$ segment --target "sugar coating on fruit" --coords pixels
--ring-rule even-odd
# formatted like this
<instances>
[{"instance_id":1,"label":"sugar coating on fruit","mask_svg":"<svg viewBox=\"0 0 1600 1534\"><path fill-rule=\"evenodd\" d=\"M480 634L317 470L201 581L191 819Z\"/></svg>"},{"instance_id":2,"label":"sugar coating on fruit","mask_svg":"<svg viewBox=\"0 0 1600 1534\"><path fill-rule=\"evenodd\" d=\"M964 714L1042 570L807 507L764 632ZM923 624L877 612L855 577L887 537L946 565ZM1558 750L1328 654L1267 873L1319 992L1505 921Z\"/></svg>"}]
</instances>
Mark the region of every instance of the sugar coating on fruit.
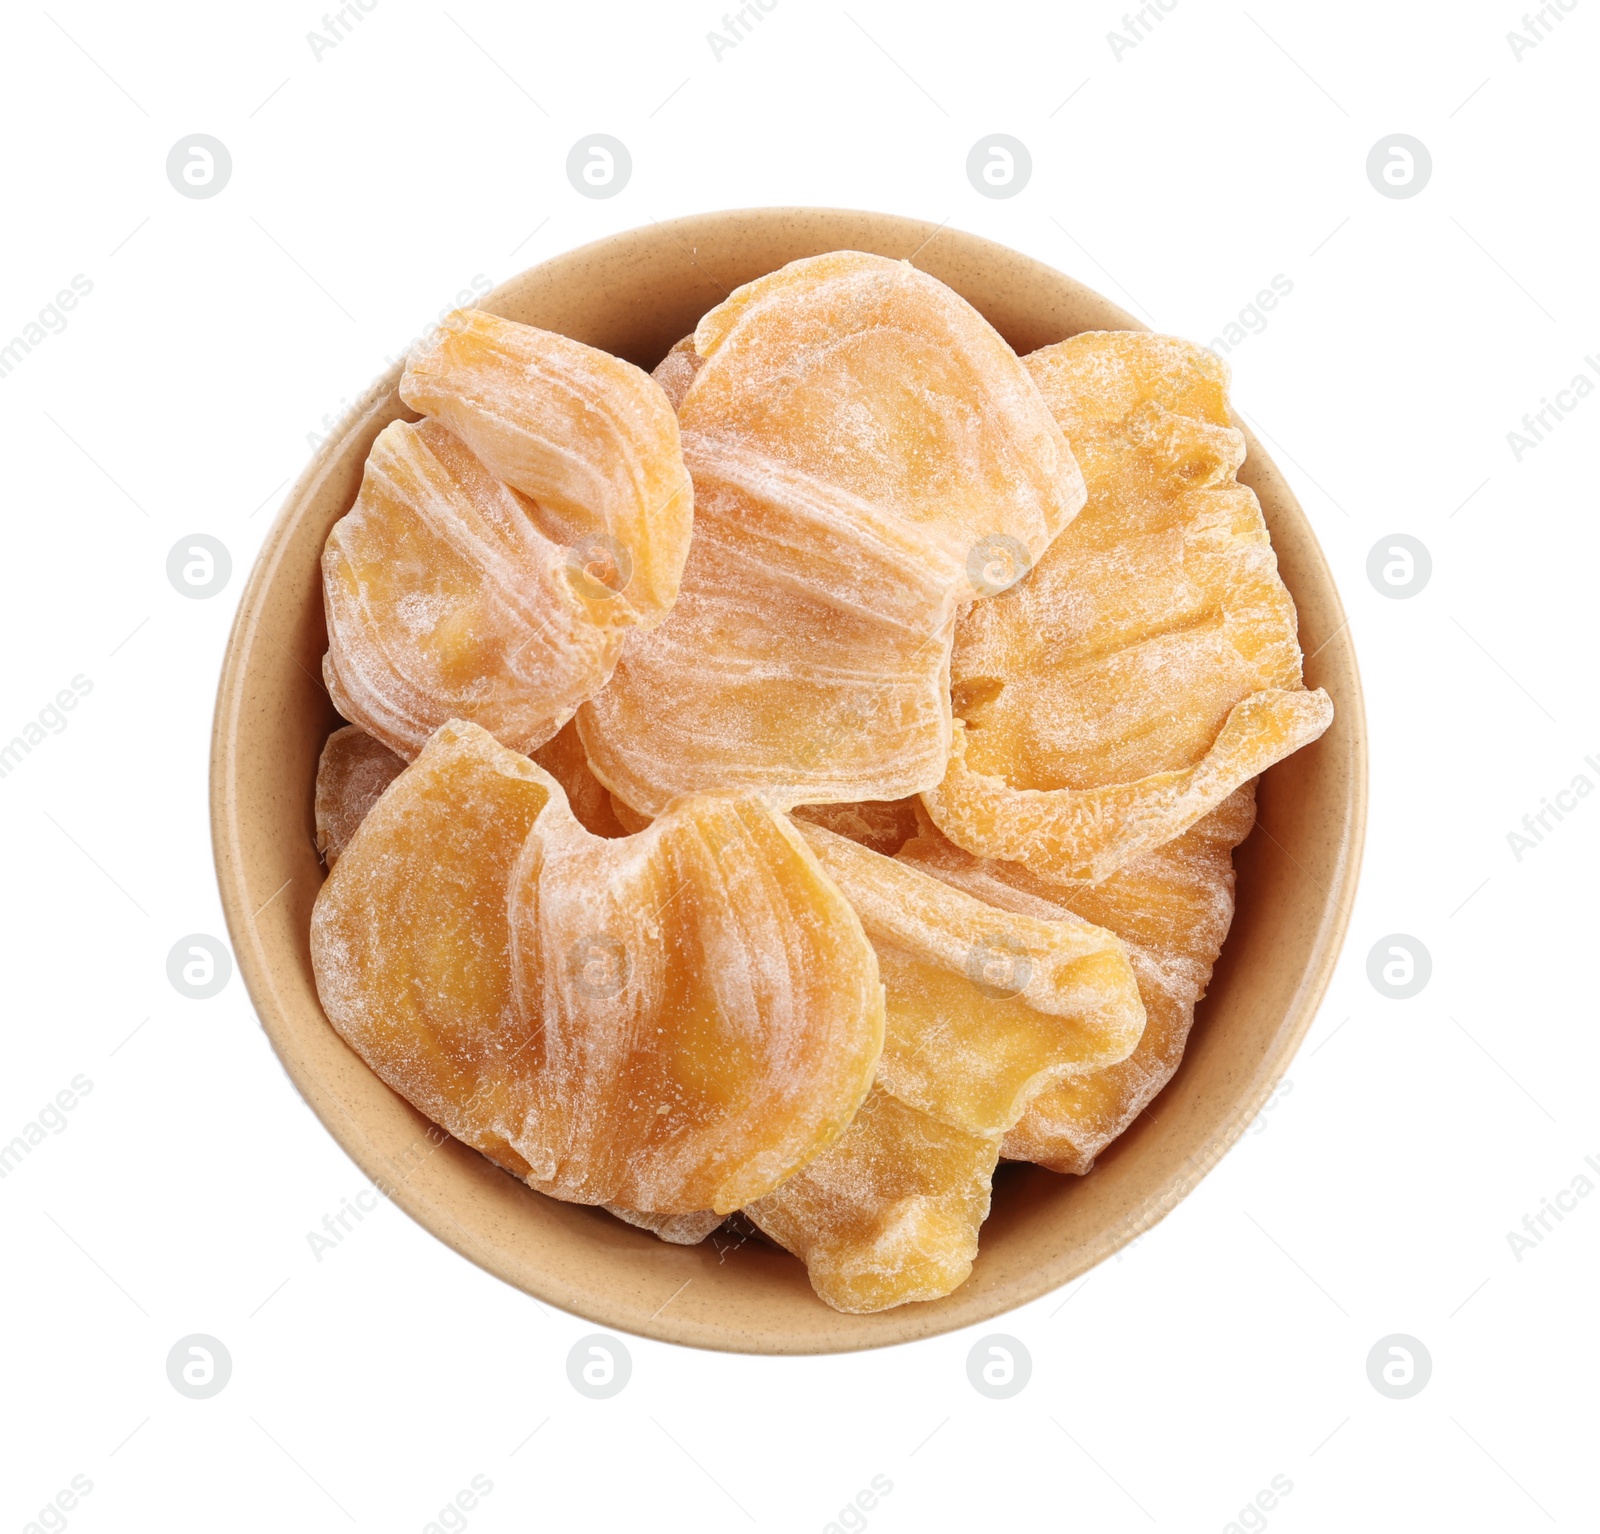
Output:
<instances>
[{"instance_id":1,"label":"sugar coating on fruit","mask_svg":"<svg viewBox=\"0 0 1600 1534\"><path fill-rule=\"evenodd\" d=\"M951 1292L968 1278L978 1249L978 1232L989 1211L991 1178L999 1156L1000 1138L958 1129L908 1105L876 1087L837 1143L771 1194L744 1210L760 1229L804 1261L814 1290L831 1307L849 1313L873 1313L914 1301L934 1300Z\"/></svg>"},{"instance_id":2,"label":"sugar coating on fruit","mask_svg":"<svg viewBox=\"0 0 1600 1534\"><path fill-rule=\"evenodd\" d=\"M405 760L358 726L348 724L330 734L320 755L314 795L314 811L317 847L330 870L374 804L406 765Z\"/></svg>"},{"instance_id":3,"label":"sugar coating on fruit","mask_svg":"<svg viewBox=\"0 0 1600 1534\"><path fill-rule=\"evenodd\" d=\"M1235 477L1246 452L1243 436L1229 425L1226 364L1192 343L1138 332L1088 332L1030 355L1025 363L1073 444L1088 484L1088 504L1023 581L962 615L952 658L952 696L958 721L947 779L923 798L944 833L974 853L1019 861L1058 880L1097 880L1174 837L1266 767L1321 735L1332 719L1327 694L1303 689L1295 607L1280 578L1257 497Z\"/></svg>"},{"instance_id":4,"label":"sugar coating on fruit","mask_svg":"<svg viewBox=\"0 0 1600 1534\"><path fill-rule=\"evenodd\" d=\"M581 710L577 723L593 771L627 805L652 816L676 795L720 787L760 791L781 808L806 801L898 800L940 779L949 747L948 649L954 629L959 566L915 531L882 509L761 455L688 432L683 448L697 487L696 532L674 612L658 629L629 635L610 685Z\"/></svg>"},{"instance_id":5,"label":"sugar coating on fruit","mask_svg":"<svg viewBox=\"0 0 1600 1534\"><path fill-rule=\"evenodd\" d=\"M470 723L450 722L438 731L371 809L326 879L312 910L311 952L318 995L333 1027L386 1084L451 1134L522 1177L529 1165L514 1148L533 1102L527 1061L541 1029L514 1004L508 912L508 883L529 831L561 791L542 770Z\"/></svg>"},{"instance_id":6,"label":"sugar coating on fruit","mask_svg":"<svg viewBox=\"0 0 1600 1534\"><path fill-rule=\"evenodd\" d=\"M515 1145L530 1164L529 1184L561 1198L663 1214L729 1212L773 1189L840 1136L872 1083L883 1041L883 1002L875 957L855 914L788 821L751 798L723 795L681 798L638 835L607 841L587 833L561 804L539 820L526 841L512 885L511 920L520 1015L542 1020L527 1063L535 1101Z\"/></svg>"},{"instance_id":7,"label":"sugar coating on fruit","mask_svg":"<svg viewBox=\"0 0 1600 1534\"><path fill-rule=\"evenodd\" d=\"M856 917L789 823L756 802L729 796L683 800L637 837L607 840L582 828L553 777L467 722L449 722L379 799L338 860L313 909L312 952L318 991L331 1023L386 1083L456 1136L552 1196L661 1215L724 1213L771 1190L840 1135L869 1088L883 1043L883 1010L876 960Z\"/></svg>"},{"instance_id":8,"label":"sugar coating on fruit","mask_svg":"<svg viewBox=\"0 0 1600 1534\"><path fill-rule=\"evenodd\" d=\"M1089 789L1015 789L1004 777L974 772L968 756L974 737L963 723L957 723L945 780L923 798L942 831L965 847L1027 865L1034 872L1063 883L1096 882L1173 839L1237 789L1276 762L1320 737L1332 721L1332 703L1324 691L1272 689L1251 694L1232 709L1214 742L1193 768L1151 774L1130 782Z\"/></svg>"},{"instance_id":9,"label":"sugar coating on fruit","mask_svg":"<svg viewBox=\"0 0 1600 1534\"><path fill-rule=\"evenodd\" d=\"M950 288L905 263L849 251L798 261L740 289L703 319L694 336L694 363L681 342L660 369L680 407L685 456L696 485L696 530L677 607L653 634L631 636L612 683L580 716L580 730L594 771L631 808L652 815L675 794L734 786L760 791L778 805L900 799L939 782L950 747L949 647L958 605L997 590L995 567L1024 572L1083 504L1082 476L1033 379L998 333Z\"/></svg>"},{"instance_id":10,"label":"sugar coating on fruit","mask_svg":"<svg viewBox=\"0 0 1600 1534\"><path fill-rule=\"evenodd\" d=\"M725 1223L726 1216L709 1211L669 1215L653 1214L607 1204L606 1209L617 1218L635 1227L649 1231L664 1241L677 1245L697 1245Z\"/></svg>"},{"instance_id":11,"label":"sugar coating on fruit","mask_svg":"<svg viewBox=\"0 0 1600 1534\"><path fill-rule=\"evenodd\" d=\"M591 772L575 723L569 721L552 739L531 753L532 759L552 775L561 785L572 813L585 828L596 835L609 838L620 837L643 828L643 823L626 825L618 817L612 796Z\"/></svg>"},{"instance_id":12,"label":"sugar coating on fruit","mask_svg":"<svg viewBox=\"0 0 1600 1534\"><path fill-rule=\"evenodd\" d=\"M596 587L645 627L660 621L674 600L693 525L693 490L680 455L677 417L661 386L639 368L580 342L478 310L460 310L447 317L432 337L413 350L400 383L401 398L415 410L444 422L502 479L534 503L532 514L545 537L569 550Z\"/></svg>"},{"instance_id":13,"label":"sugar coating on fruit","mask_svg":"<svg viewBox=\"0 0 1600 1534\"><path fill-rule=\"evenodd\" d=\"M666 394L674 410L679 409L700 367L702 360L695 348L694 338L691 334L676 343L652 372L652 376Z\"/></svg>"},{"instance_id":14,"label":"sugar coating on fruit","mask_svg":"<svg viewBox=\"0 0 1600 1534\"><path fill-rule=\"evenodd\" d=\"M1133 1052L1145 1027L1145 1010L1125 945L1113 933L1062 912L1044 918L997 907L934 877L911 862L888 857L803 821L799 827L824 868L853 906L877 954L886 994L886 1030L877 1082L902 1102L972 1133L1001 1134L1012 1127L1035 1096L1066 1078L1117 1063Z\"/></svg>"},{"instance_id":15,"label":"sugar coating on fruit","mask_svg":"<svg viewBox=\"0 0 1600 1534\"><path fill-rule=\"evenodd\" d=\"M877 954L886 1000L885 1042L874 1092L839 1142L747 1212L762 1229L803 1258L817 1294L838 1309L865 1313L947 1294L970 1274L1002 1138L1044 1093L1129 1058L1145 1029L1145 1008L1128 951L1114 934L1054 907L1025 912L987 902L911 862L889 857L802 820L801 833L857 912Z\"/></svg>"},{"instance_id":16,"label":"sugar coating on fruit","mask_svg":"<svg viewBox=\"0 0 1600 1534\"><path fill-rule=\"evenodd\" d=\"M581 701L603 685L619 654L625 616L615 600L575 568L568 553L536 526L529 503L495 476L471 450L437 422L389 424L372 444L355 504L329 533L321 562L328 640L323 677L339 712L408 760L447 719L477 722L508 747L526 752L552 737Z\"/></svg>"},{"instance_id":17,"label":"sugar coating on fruit","mask_svg":"<svg viewBox=\"0 0 1600 1534\"><path fill-rule=\"evenodd\" d=\"M927 534L965 568L973 548L988 536L1015 539L1035 560L1083 505L1085 491L1075 457L1026 369L988 321L948 286L905 262L859 252L841 251L799 260L742 287L702 319L693 338L702 364L681 407L683 426L746 445L879 506Z\"/></svg>"},{"instance_id":18,"label":"sugar coating on fruit","mask_svg":"<svg viewBox=\"0 0 1600 1534\"><path fill-rule=\"evenodd\" d=\"M1086 1174L1099 1152L1133 1122L1171 1077L1180 1062L1194 1016L1231 923L1234 907L1233 851L1254 825L1254 783L1240 788L1178 838L1142 856L1098 884L1065 886L1038 878L1020 864L976 857L955 846L931 826L904 848L899 857L995 906L1043 919L1076 916L1116 933L1126 943L1146 1012L1146 1027L1135 1050L1123 1062L1066 1080L1036 1096L1003 1143L1006 1157L1037 1162L1059 1172Z\"/></svg>"},{"instance_id":19,"label":"sugar coating on fruit","mask_svg":"<svg viewBox=\"0 0 1600 1534\"><path fill-rule=\"evenodd\" d=\"M913 795L903 799L888 801L847 801L835 803L800 805L794 812L795 819L808 821L887 856L893 856L918 830L917 807L920 801Z\"/></svg>"}]
</instances>

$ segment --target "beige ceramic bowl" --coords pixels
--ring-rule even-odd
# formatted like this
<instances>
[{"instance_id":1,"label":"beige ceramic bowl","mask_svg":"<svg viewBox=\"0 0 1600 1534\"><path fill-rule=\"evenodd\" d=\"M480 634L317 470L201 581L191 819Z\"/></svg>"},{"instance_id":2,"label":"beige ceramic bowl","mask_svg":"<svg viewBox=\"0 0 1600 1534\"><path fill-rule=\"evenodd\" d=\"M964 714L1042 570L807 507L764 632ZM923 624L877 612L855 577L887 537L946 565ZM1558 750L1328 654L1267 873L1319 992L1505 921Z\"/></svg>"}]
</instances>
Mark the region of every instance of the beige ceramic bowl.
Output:
<instances>
[{"instance_id":1,"label":"beige ceramic bowl","mask_svg":"<svg viewBox=\"0 0 1600 1534\"><path fill-rule=\"evenodd\" d=\"M351 506L372 439L405 411L396 394L397 366L355 406L301 476L260 553L242 599L222 671L212 748L211 815L221 894L239 969L285 1068L330 1132L370 1177L437 1238L511 1285L602 1325L684 1344L763 1353L814 1353L899 1343L978 1323L1060 1286L1104 1259L1170 1211L1261 1110L1310 1025L1341 948L1364 836L1366 775L1363 705L1355 656L1331 573L1293 493L1252 436L1242 477L1259 495L1286 583L1297 603L1309 685L1328 688L1338 712L1322 740L1268 772L1260 786L1258 828L1238 853L1238 915L1181 1069L1156 1106L1103 1155L1088 1178L1062 1177L1031 1166L1002 1166L972 1277L949 1298L869 1316L839 1315L815 1297L798 1260L756 1242L731 1251L670 1246L599 1211L540 1196L453 1139L436 1146L427 1121L380 1081L331 1029L318 1004L308 950L308 919L324 873L313 845L312 795L319 750L337 720L319 676L326 641L318 559L330 526ZM768 209L705 215L614 236L542 264L497 288L483 307L616 353L648 369L732 288L797 258L844 247L910 259L972 301L1021 355L1089 328L1140 328L1128 314L1063 274L984 239L904 218L838 210Z\"/></svg>"}]
</instances>

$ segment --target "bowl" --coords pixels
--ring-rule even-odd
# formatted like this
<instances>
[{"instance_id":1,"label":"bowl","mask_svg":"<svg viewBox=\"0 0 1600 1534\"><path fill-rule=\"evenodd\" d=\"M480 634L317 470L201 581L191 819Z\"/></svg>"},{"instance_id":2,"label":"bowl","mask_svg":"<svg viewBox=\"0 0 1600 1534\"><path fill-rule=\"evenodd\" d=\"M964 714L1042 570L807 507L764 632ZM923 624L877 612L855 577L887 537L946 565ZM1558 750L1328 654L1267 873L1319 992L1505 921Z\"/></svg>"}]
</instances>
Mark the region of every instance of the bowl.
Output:
<instances>
[{"instance_id":1,"label":"bowl","mask_svg":"<svg viewBox=\"0 0 1600 1534\"><path fill-rule=\"evenodd\" d=\"M753 1353L806 1354L897 1344L982 1322L1067 1283L1149 1228L1190 1191L1262 1109L1312 1022L1341 948L1358 871L1365 821L1365 729L1357 662L1332 575L1293 492L1252 435L1241 477L1259 496L1286 585L1297 603L1308 686L1325 686L1336 704L1335 723L1320 740L1267 772L1259 787L1259 825L1238 853L1237 916L1180 1069L1159 1100L1080 1178L1003 1163L972 1277L948 1298L871 1315L838 1314L815 1297L800 1261L761 1242L673 1247L598 1210L541 1196L439 1130L382 1082L329 1026L316 997L308 944L309 915L324 874L314 843L311 799L320 749L338 720L320 679L325 637L319 558L329 528L353 503L371 441L394 418L415 418L397 398L398 364L351 409L300 477L265 541L243 593L222 668L211 752L211 818L220 890L237 965L281 1063L328 1130L380 1189L437 1238L510 1285L600 1325L676 1343ZM845 247L911 260L970 300L1021 355L1087 329L1144 328L1109 300L1039 262L973 235L907 218L846 210L783 208L711 213L615 235L541 264L494 289L482 307L598 346L648 369L732 288L797 258Z\"/></svg>"}]
</instances>

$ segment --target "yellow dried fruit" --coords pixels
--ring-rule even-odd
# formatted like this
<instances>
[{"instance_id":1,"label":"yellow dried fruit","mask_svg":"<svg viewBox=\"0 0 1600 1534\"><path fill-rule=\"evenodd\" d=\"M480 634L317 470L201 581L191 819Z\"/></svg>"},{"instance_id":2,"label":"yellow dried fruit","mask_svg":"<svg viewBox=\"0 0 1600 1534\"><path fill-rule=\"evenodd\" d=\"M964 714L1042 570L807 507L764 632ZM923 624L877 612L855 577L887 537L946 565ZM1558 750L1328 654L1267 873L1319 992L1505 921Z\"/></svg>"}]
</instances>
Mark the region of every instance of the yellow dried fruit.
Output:
<instances>
[{"instance_id":1,"label":"yellow dried fruit","mask_svg":"<svg viewBox=\"0 0 1600 1534\"><path fill-rule=\"evenodd\" d=\"M546 538L575 552L604 596L611 596L646 628L659 621L673 604L693 525L693 491L681 461L677 418L661 387L635 366L580 342L478 310L460 310L447 317L431 338L413 350L400 383L401 398L415 410L444 422L495 474L535 503L532 515Z\"/></svg>"},{"instance_id":2,"label":"yellow dried fruit","mask_svg":"<svg viewBox=\"0 0 1600 1534\"><path fill-rule=\"evenodd\" d=\"M765 453L803 474L840 488L920 530L964 568L974 547L989 536L1017 540L1035 560L1083 505L1085 489L1072 453L1024 368L994 328L951 288L906 262L858 252L841 251L799 260L741 287L702 319L693 337L702 364L681 407L682 427Z\"/></svg>"},{"instance_id":3,"label":"yellow dried fruit","mask_svg":"<svg viewBox=\"0 0 1600 1534\"><path fill-rule=\"evenodd\" d=\"M598 836L615 838L643 828L642 824L629 826L620 821L609 793L592 774L574 723L569 722L549 741L531 753L532 759L560 783L573 814L586 829Z\"/></svg>"},{"instance_id":4,"label":"yellow dried fruit","mask_svg":"<svg viewBox=\"0 0 1600 1534\"><path fill-rule=\"evenodd\" d=\"M695 348L694 338L691 334L675 344L650 374L662 388L675 411L679 410L702 361Z\"/></svg>"},{"instance_id":5,"label":"yellow dried fruit","mask_svg":"<svg viewBox=\"0 0 1600 1534\"><path fill-rule=\"evenodd\" d=\"M1101 1150L1130 1124L1166 1084L1180 1062L1198 1001L1204 994L1234 913L1232 850L1248 835L1254 822L1254 784L1246 784L1176 839L1140 857L1098 884L1065 886L1038 877L1020 864L973 857L930 828L903 849L899 858L1000 908L1046 920L1073 916L1102 926L1125 940L1148 1019L1138 1046L1123 1062L1066 1080L1035 1097L1004 1142L1004 1155L1068 1173L1087 1173Z\"/></svg>"},{"instance_id":6,"label":"yellow dried fruit","mask_svg":"<svg viewBox=\"0 0 1600 1534\"><path fill-rule=\"evenodd\" d=\"M747 1206L745 1212L760 1229L805 1262L813 1288L833 1309L863 1314L947 1295L967 1279L977 1252L977 1232L990 1209L990 1180L1001 1148L998 1137L960 1130L901 1102L876 1087L836 1144L767 1197Z\"/></svg>"},{"instance_id":7,"label":"yellow dried fruit","mask_svg":"<svg viewBox=\"0 0 1600 1534\"><path fill-rule=\"evenodd\" d=\"M807 821L891 857L912 837L917 834L919 826L916 810L919 801L914 796L892 801L848 801L839 803L801 805L793 812L796 819Z\"/></svg>"},{"instance_id":8,"label":"yellow dried fruit","mask_svg":"<svg viewBox=\"0 0 1600 1534\"><path fill-rule=\"evenodd\" d=\"M1138 332L1090 332L1035 353L1025 362L1080 456L1089 489L1089 503L1022 582L962 616L952 659L952 692L957 720L947 778L923 799L942 832L973 853L1019 862L1056 881L1097 881L1179 834L1268 766L1320 736L1333 717L1328 695L1303 689L1294 605L1282 583L1255 494L1234 478L1245 453L1243 436L1228 424L1225 365L1200 346Z\"/></svg>"},{"instance_id":9,"label":"yellow dried fruit","mask_svg":"<svg viewBox=\"0 0 1600 1534\"><path fill-rule=\"evenodd\" d=\"M837 1309L864 1312L946 1295L970 1273L1002 1137L1043 1093L1127 1058L1145 1029L1145 1010L1127 951L1113 934L1054 909L1046 919L986 903L909 862L885 856L814 825L801 823L802 835L857 912L876 951L886 993L885 1040L875 1090L840 1140L746 1213L766 1232L805 1260L816 1293Z\"/></svg>"},{"instance_id":10,"label":"yellow dried fruit","mask_svg":"<svg viewBox=\"0 0 1600 1534\"><path fill-rule=\"evenodd\" d=\"M667 1215L645 1213L614 1205L605 1205L607 1211L631 1226L649 1231L663 1240L676 1245L697 1245L724 1223L725 1216L709 1211Z\"/></svg>"},{"instance_id":11,"label":"yellow dried fruit","mask_svg":"<svg viewBox=\"0 0 1600 1534\"><path fill-rule=\"evenodd\" d=\"M318 847L330 869L387 787L405 768L407 763L357 726L346 726L331 734L320 757L315 800ZM535 760L555 777L567 794L569 805L582 824L600 836L617 836L627 834L613 816L608 793L589 774L571 725L535 754ZM652 1232L673 1244L696 1244L723 1222L723 1216L707 1212L687 1215L652 1215L608 1205L609 1212L626 1222ZM518 1163L519 1175L527 1169Z\"/></svg>"},{"instance_id":12,"label":"yellow dried fruit","mask_svg":"<svg viewBox=\"0 0 1600 1534\"><path fill-rule=\"evenodd\" d=\"M949 750L948 648L957 604L991 592L1034 560L1083 502L1078 466L1029 375L999 335L955 292L905 263L846 251L796 262L741 289L703 319L693 339L698 365L680 401L685 457L695 481L697 524L678 607L652 635L631 635L613 682L580 716L580 730L595 774L635 810L653 815L675 794L733 787L762 791L774 804L899 799L940 780ZM676 393L692 366L681 342L661 368Z\"/></svg>"},{"instance_id":13,"label":"yellow dried fruit","mask_svg":"<svg viewBox=\"0 0 1600 1534\"><path fill-rule=\"evenodd\" d=\"M625 615L609 592L598 589L534 523L529 503L495 477L473 453L439 424L393 422L381 432L370 450L356 503L329 533L322 560L329 646L322 671L338 712L408 760L447 719L462 718L480 724L504 744L526 752L552 737L583 699L604 683L619 653Z\"/></svg>"},{"instance_id":14,"label":"yellow dried fruit","mask_svg":"<svg viewBox=\"0 0 1600 1534\"><path fill-rule=\"evenodd\" d=\"M839 491L774 466L768 459L689 436L683 446L696 486L696 530L677 605L669 619L649 634L631 634L610 684L581 710L577 723L592 770L619 798L643 814L656 815L674 796L718 787L762 792L780 809L805 800L889 800L904 797L942 775L949 742L948 652L955 616L953 586L960 569L902 523Z\"/></svg>"},{"instance_id":15,"label":"yellow dried fruit","mask_svg":"<svg viewBox=\"0 0 1600 1534\"><path fill-rule=\"evenodd\" d=\"M747 797L708 796L679 800L635 837L596 839L558 805L532 828L513 882L510 908L521 1014L543 1019L527 1068L535 1100L515 1144L530 1164L529 1184L561 1198L662 1214L727 1213L774 1188L839 1137L870 1086L883 1042L882 994L875 959L854 913L788 821Z\"/></svg>"},{"instance_id":16,"label":"yellow dried fruit","mask_svg":"<svg viewBox=\"0 0 1600 1534\"><path fill-rule=\"evenodd\" d=\"M331 1024L386 1084L447 1131L521 1177L529 1164L514 1148L531 1106L529 1066L542 1027L514 1006L507 896L511 875L529 831L560 791L543 771L472 724L453 722L442 727L372 808L336 863L315 902L311 927L311 952L318 994Z\"/></svg>"},{"instance_id":17,"label":"yellow dried fruit","mask_svg":"<svg viewBox=\"0 0 1600 1534\"><path fill-rule=\"evenodd\" d=\"M914 863L885 856L814 825L799 823L802 834L823 867L853 906L876 952L886 994L886 1026L878 1084L901 1101L971 1133L1000 1134L1012 1127L1032 1099L1052 1084L1127 1059L1144 1031L1145 1011L1124 944L1112 933L1064 912L1044 919L999 908L930 875Z\"/></svg>"},{"instance_id":18,"label":"yellow dried fruit","mask_svg":"<svg viewBox=\"0 0 1600 1534\"><path fill-rule=\"evenodd\" d=\"M587 832L572 815L554 778L469 723L447 723L383 795L339 858L313 909L312 954L319 994L333 1026L389 1085L442 1126L545 1193L659 1216L726 1212L772 1189L839 1136L868 1090L883 1042L882 994L874 955L854 914L789 823L755 802L727 796L682 800L638 836L608 841Z\"/></svg>"},{"instance_id":19,"label":"yellow dried fruit","mask_svg":"<svg viewBox=\"0 0 1600 1534\"><path fill-rule=\"evenodd\" d=\"M347 725L331 733L320 756L314 795L314 810L317 846L330 870L364 819L391 782L406 766L405 760L356 725Z\"/></svg>"}]
</instances>

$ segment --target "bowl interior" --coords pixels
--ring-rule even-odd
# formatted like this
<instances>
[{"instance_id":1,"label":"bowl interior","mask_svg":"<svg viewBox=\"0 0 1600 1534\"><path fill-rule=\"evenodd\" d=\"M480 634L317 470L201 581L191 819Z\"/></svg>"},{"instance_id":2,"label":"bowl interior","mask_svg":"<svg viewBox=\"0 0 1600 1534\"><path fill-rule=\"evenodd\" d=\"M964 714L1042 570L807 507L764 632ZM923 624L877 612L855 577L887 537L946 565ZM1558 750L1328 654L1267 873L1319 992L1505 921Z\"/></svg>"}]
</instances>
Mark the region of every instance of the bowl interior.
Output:
<instances>
[{"instance_id":1,"label":"bowl interior","mask_svg":"<svg viewBox=\"0 0 1600 1534\"><path fill-rule=\"evenodd\" d=\"M318 559L329 527L353 502L370 442L395 417L414 418L398 400L396 367L354 407L296 484L261 552L243 596L221 676L213 743L212 820L220 889L239 968L275 1050L322 1122L379 1188L446 1244L523 1291L606 1326L696 1346L771 1353L825 1352L897 1343L977 1323L1061 1285L1110 1255L1169 1211L1228 1148L1266 1102L1312 1020L1342 942L1359 862L1365 811L1364 716L1356 660L1332 576L1295 497L1253 436L1241 478L1259 494L1285 582L1297 603L1309 686L1326 686L1336 705L1335 724L1320 741L1271 770L1260 783L1258 828L1238 852L1238 914L1180 1070L1157 1102L1081 1179L1003 1165L972 1278L949 1298L864 1317L836 1314L813 1295L800 1262L759 1242L673 1247L597 1211L540 1196L438 1130L381 1082L330 1028L316 999L308 947L309 914L324 873L313 844L312 791L320 747L338 720L320 680L325 634ZM975 236L900 217L838 210L772 209L708 214L618 235L540 265L496 289L483 307L600 347L648 368L734 287L799 257L844 247L909 259L972 301L1021 355L1086 329L1144 328L1114 304L1045 265Z\"/></svg>"}]
</instances>

